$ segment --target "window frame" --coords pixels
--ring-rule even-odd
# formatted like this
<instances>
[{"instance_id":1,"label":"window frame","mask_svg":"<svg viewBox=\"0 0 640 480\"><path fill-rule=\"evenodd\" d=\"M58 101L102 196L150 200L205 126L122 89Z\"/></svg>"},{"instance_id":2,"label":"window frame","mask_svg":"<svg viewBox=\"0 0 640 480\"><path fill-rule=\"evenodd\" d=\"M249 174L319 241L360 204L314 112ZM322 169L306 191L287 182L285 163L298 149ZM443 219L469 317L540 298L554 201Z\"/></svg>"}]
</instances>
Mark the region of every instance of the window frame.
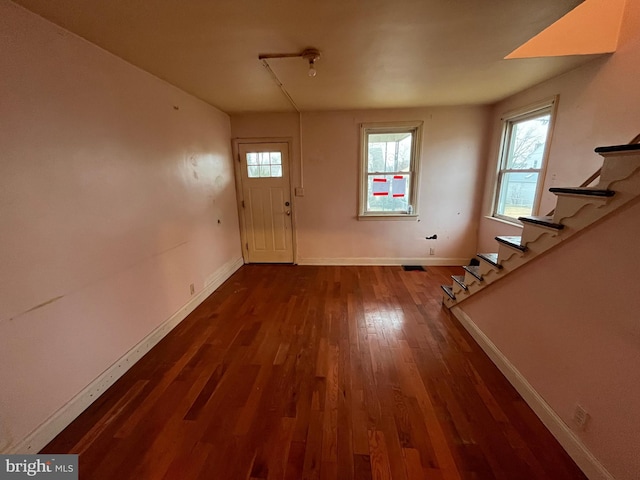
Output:
<instances>
[{"instance_id":1,"label":"window frame","mask_svg":"<svg viewBox=\"0 0 640 480\"><path fill-rule=\"evenodd\" d=\"M540 204L545 181L549 155L555 124L558 100L558 95L506 113L501 118L502 127L494 185L494 190L491 211L491 218L522 226L522 223L516 217L512 217L498 213L497 210L500 203L500 194L503 180L505 173L514 172L533 173L537 172L538 176L531 216L539 215ZM513 126L517 123L548 114L550 117L545 147L542 155L540 169L507 169L508 155L511 144L511 135Z\"/></svg>"},{"instance_id":2,"label":"window frame","mask_svg":"<svg viewBox=\"0 0 640 480\"><path fill-rule=\"evenodd\" d=\"M415 219L419 213L419 181L421 157L423 121L405 121L403 122L389 122L361 123L360 129L359 195L358 210L358 218L362 220L367 219L391 219L395 220L408 219ZM399 211L390 212L367 210L368 178L370 174L368 170L368 140L369 134L382 134L384 133L409 133L413 134L409 172L374 172L375 174L386 175L400 174L405 175L409 174L410 181L408 182L409 192L408 204L412 206L412 210L403 212Z\"/></svg>"}]
</instances>

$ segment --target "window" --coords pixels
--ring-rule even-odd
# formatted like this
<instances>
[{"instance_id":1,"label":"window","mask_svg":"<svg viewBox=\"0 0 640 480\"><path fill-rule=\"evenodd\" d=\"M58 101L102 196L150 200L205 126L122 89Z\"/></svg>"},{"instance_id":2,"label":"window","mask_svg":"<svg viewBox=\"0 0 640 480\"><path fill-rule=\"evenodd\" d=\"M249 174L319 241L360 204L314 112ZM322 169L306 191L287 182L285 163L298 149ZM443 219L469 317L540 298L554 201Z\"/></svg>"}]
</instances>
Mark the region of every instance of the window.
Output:
<instances>
[{"instance_id":1,"label":"window","mask_svg":"<svg viewBox=\"0 0 640 480\"><path fill-rule=\"evenodd\" d=\"M359 217L408 216L414 217L417 213L417 195L419 155L422 122L405 122L403 123L377 124L362 124L361 129L361 180Z\"/></svg>"},{"instance_id":2,"label":"window","mask_svg":"<svg viewBox=\"0 0 640 480\"><path fill-rule=\"evenodd\" d=\"M249 178L259 178L282 177L282 165L281 152L251 152L246 155L247 161L247 172Z\"/></svg>"},{"instance_id":3,"label":"window","mask_svg":"<svg viewBox=\"0 0 640 480\"><path fill-rule=\"evenodd\" d=\"M503 119L503 131L495 198L493 216L510 221L516 220L520 216L536 215L538 211L540 192L543 183L550 136L552 130L554 106L556 102L555 98L512 114Z\"/></svg>"}]
</instances>

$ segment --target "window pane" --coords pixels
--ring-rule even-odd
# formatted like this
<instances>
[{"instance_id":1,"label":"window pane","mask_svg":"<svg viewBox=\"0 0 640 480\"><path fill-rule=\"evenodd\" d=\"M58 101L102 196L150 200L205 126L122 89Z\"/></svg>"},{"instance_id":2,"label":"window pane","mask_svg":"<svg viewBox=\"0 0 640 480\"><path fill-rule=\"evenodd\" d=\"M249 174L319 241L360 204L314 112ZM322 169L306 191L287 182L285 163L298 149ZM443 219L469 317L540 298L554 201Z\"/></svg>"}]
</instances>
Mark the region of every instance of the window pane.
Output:
<instances>
[{"instance_id":1,"label":"window pane","mask_svg":"<svg viewBox=\"0 0 640 480\"><path fill-rule=\"evenodd\" d=\"M258 163L257 158L257 154L255 153L247 153L246 158L247 156L247 164L250 165L257 165Z\"/></svg>"},{"instance_id":2,"label":"window pane","mask_svg":"<svg viewBox=\"0 0 640 480\"><path fill-rule=\"evenodd\" d=\"M390 175L368 175L367 190L367 211L380 212L399 212L406 213L408 209L410 194L410 174L398 176Z\"/></svg>"},{"instance_id":3,"label":"window pane","mask_svg":"<svg viewBox=\"0 0 640 480\"><path fill-rule=\"evenodd\" d=\"M269 153L267 152L261 152L257 155L259 155L259 164L262 165L269 165Z\"/></svg>"},{"instance_id":4,"label":"window pane","mask_svg":"<svg viewBox=\"0 0 640 480\"><path fill-rule=\"evenodd\" d=\"M257 178L260 176L259 173L259 167L257 166L253 166L249 165L248 168L248 177L251 178Z\"/></svg>"},{"instance_id":5,"label":"window pane","mask_svg":"<svg viewBox=\"0 0 640 480\"><path fill-rule=\"evenodd\" d=\"M281 165L281 153L279 152L271 152L270 155L270 163L273 165Z\"/></svg>"},{"instance_id":6,"label":"window pane","mask_svg":"<svg viewBox=\"0 0 640 480\"><path fill-rule=\"evenodd\" d=\"M411 152L413 139L413 135L409 135L399 142L399 152L398 167L396 171L403 171L408 172L410 168L411 158Z\"/></svg>"},{"instance_id":7,"label":"window pane","mask_svg":"<svg viewBox=\"0 0 640 480\"><path fill-rule=\"evenodd\" d=\"M517 122L512 124L509 141L509 148L506 169L540 169L544 152L550 120L550 114L546 114L542 116Z\"/></svg>"},{"instance_id":8,"label":"window pane","mask_svg":"<svg viewBox=\"0 0 640 480\"><path fill-rule=\"evenodd\" d=\"M532 214L539 173L504 173L502 179L498 204L496 212L497 214L515 218Z\"/></svg>"},{"instance_id":9,"label":"window pane","mask_svg":"<svg viewBox=\"0 0 640 480\"><path fill-rule=\"evenodd\" d=\"M273 177L282 177L282 166L280 165L271 165L270 170L270 176Z\"/></svg>"},{"instance_id":10,"label":"window pane","mask_svg":"<svg viewBox=\"0 0 640 480\"><path fill-rule=\"evenodd\" d=\"M268 165L262 165L258 168L260 168L260 177L270 177L270 166Z\"/></svg>"},{"instance_id":11,"label":"window pane","mask_svg":"<svg viewBox=\"0 0 640 480\"><path fill-rule=\"evenodd\" d=\"M413 135L412 132L403 132L401 133L382 133L368 134L367 142L368 144L368 163L367 170L369 173L380 172L390 172L409 171L411 162L411 155Z\"/></svg>"}]
</instances>

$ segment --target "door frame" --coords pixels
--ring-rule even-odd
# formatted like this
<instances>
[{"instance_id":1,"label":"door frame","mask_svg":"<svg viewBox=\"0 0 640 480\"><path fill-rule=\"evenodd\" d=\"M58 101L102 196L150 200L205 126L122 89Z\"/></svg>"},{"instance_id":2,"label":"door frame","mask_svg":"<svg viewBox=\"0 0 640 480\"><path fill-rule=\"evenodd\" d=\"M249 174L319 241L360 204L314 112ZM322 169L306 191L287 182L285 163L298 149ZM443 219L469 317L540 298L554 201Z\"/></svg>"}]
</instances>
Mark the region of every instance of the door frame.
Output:
<instances>
[{"instance_id":1,"label":"door frame","mask_svg":"<svg viewBox=\"0 0 640 480\"><path fill-rule=\"evenodd\" d=\"M249 258L247 244L248 241L245 214L245 210L242 205L243 200L242 177L240 150L240 145L245 144L276 143L286 143L289 162L289 189L292 211L291 222L291 226L293 257L293 264L296 265L298 257L297 250L296 217L297 208L292 181L294 168L293 153L293 137L249 137L247 138L236 138L232 139L232 150L236 192L236 199L239 219L241 246L243 260L245 264L249 263L248 258Z\"/></svg>"}]
</instances>

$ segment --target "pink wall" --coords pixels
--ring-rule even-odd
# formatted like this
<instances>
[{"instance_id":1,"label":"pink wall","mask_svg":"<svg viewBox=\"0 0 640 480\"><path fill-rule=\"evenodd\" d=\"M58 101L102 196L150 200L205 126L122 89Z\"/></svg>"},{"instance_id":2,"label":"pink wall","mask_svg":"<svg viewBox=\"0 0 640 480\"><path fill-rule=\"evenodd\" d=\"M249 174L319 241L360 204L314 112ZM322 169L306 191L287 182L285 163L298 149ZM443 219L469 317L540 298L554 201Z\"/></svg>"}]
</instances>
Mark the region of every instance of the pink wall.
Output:
<instances>
[{"instance_id":1,"label":"pink wall","mask_svg":"<svg viewBox=\"0 0 640 480\"><path fill-rule=\"evenodd\" d=\"M521 373L567 425L573 426L572 417L576 404L582 405L592 417L585 432L574 430L586 446L614 477L621 480L640 478L640 324L637 319L640 306L637 277L640 266L640 254L635 246L640 235L640 202L613 215L594 227L577 236L462 303L460 307Z\"/></svg>"},{"instance_id":2,"label":"pink wall","mask_svg":"<svg viewBox=\"0 0 640 480\"><path fill-rule=\"evenodd\" d=\"M0 452L18 443L129 350L190 300L189 283L199 292L212 276L241 257L230 145L229 116L9 2L2 0L0 4L0 55L3 67L0 77L0 219L0 407Z\"/></svg>"},{"instance_id":3,"label":"pink wall","mask_svg":"<svg viewBox=\"0 0 640 480\"><path fill-rule=\"evenodd\" d=\"M465 262L475 254L480 185L484 174L483 155L487 107L439 107L437 108L304 113L302 119L303 168L305 196L295 198L295 211L298 263L400 263L407 261L452 263ZM362 122L424 120L421 166L420 221L357 220L359 146L359 126ZM287 128L273 127L281 123L282 115L246 115L232 116L232 136L237 137L291 136L298 140L297 114L287 116ZM299 177L294 169L293 186L299 186ZM427 241L424 237L438 234L438 241ZM429 247L436 247L436 256L429 257Z\"/></svg>"},{"instance_id":4,"label":"pink wall","mask_svg":"<svg viewBox=\"0 0 640 480\"><path fill-rule=\"evenodd\" d=\"M479 249L483 251L496 251L494 236L499 235L520 235L521 229L483 217L491 212L501 126L500 118L503 113L535 102L559 94L559 103L541 206L541 214L545 214L555 206L555 196L547 191L551 186L577 186L603 164L600 157L592 151L599 146L627 143L640 132L640 91L637 86L640 75L640 0L628 0L621 29L618 50L612 56L606 56L509 98L494 106L492 118L493 137L489 151L485 192L478 241Z\"/></svg>"}]
</instances>

